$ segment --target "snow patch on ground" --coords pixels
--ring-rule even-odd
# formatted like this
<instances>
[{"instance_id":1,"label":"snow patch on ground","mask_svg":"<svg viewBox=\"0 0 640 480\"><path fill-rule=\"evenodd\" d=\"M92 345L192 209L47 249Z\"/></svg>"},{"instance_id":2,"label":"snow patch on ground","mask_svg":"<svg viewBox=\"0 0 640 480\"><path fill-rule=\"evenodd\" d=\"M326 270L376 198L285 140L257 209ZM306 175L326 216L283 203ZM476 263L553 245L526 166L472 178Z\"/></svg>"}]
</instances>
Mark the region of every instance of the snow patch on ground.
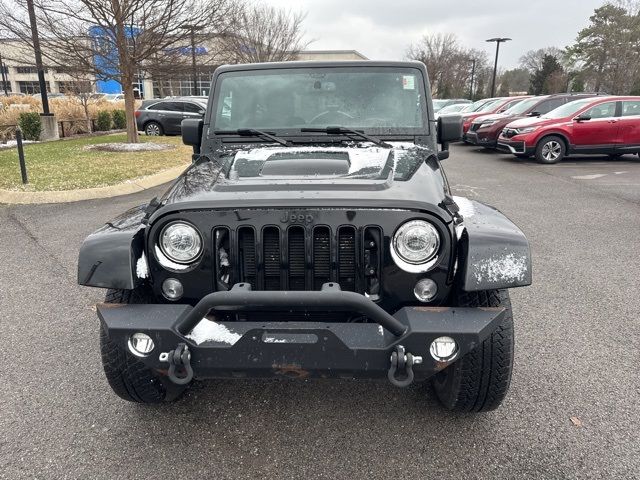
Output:
<instances>
[{"instance_id":1,"label":"snow patch on ground","mask_svg":"<svg viewBox=\"0 0 640 480\"><path fill-rule=\"evenodd\" d=\"M155 253L159 263L164 267L169 269L176 270L184 270L188 268L188 265L179 264L172 261L166 257L158 246L156 244L155 249Z\"/></svg>"},{"instance_id":2,"label":"snow patch on ground","mask_svg":"<svg viewBox=\"0 0 640 480\"><path fill-rule=\"evenodd\" d=\"M493 283L519 281L523 281L528 271L528 264L526 256L518 256L511 253L506 255L498 257L493 257L483 260L479 263L474 265L474 274L477 281L481 282L483 281Z\"/></svg>"},{"instance_id":3,"label":"snow patch on ground","mask_svg":"<svg viewBox=\"0 0 640 480\"><path fill-rule=\"evenodd\" d=\"M17 141L15 140L10 140L5 144L0 143L0 149L11 148L15 148L17 145ZM28 140L23 140L22 143L24 144L28 144L39 143L39 142Z\"/></svg>"},{"instance_id":4,"label":"snow patch on ground","mask_svg":"<svg viewBox=\"0 0 640 480\"><path fill-rule=\"evenodd\" d=\"M469 218L475 215L475 209L472 201L465 197L457 196L452 196L453 199L459 208L459 213L464 217Z\"/></svg>"},{"instance_id":5,"label":"snow patch on ground","mask_svg":"<svg viewBox=\"0 0 640 480\"><path fill-rule=\"evenodd\" d=\"M115 152L132 152L155 151L161 151L175 148L173 145L147 142L143 142L139 143L106 143L86 146L84 150L93 150Z\"/></svg>"},{"instance_id":6,"label":"snow patch on ground","mask_svg":"<svg viewBox=\"0 0 640 480\"><path fill-rule=\"evenodd\" d=\"M136 267L136 271L137 277L141 279L145 279L149 277L149 269L145 253L143 252L141 257L137 260Z\"/></svg>"},{"instance_id":7,"label":"snow patch on ground","mask_svg":"<svg viewBox=\"0 0 640 480\"><path fill-rule=\"evenodd\" d=\"M213 341L214 342L226 343L233 346L242 336L241 335L230 330L225 326L210 320L203 318L186 337L187 338L192 340L199 345L205 342Z\"/></svg>"}]
</instances>

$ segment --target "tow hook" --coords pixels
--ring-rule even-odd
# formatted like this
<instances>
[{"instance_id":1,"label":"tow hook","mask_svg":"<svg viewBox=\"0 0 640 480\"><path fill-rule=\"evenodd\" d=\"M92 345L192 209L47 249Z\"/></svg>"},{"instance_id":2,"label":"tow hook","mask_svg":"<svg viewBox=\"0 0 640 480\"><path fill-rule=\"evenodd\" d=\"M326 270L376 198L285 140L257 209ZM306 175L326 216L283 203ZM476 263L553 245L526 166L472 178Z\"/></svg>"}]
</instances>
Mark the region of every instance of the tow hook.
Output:
<instances>
[{"instance_id":1,"label":"tow hook","mask_svg":"<svg viewBox=\"0 0 640 480\"><path fill-rule=\"evenodd\" d=\"M161 353L159 357L159 361L169 363L168 376L173 383L180 385L188 384L193 379L193 371L190 364L191 354L187 345L183 343L179 343L175 350ZM180 376L176 375L176 369L181 367L184 372L185 376Z\"/></svg>"},{"instance_id":2,"label":"tow hook","mask_svg":"<svg viewBox=\"0 0 640 480\"><path fill-rule=\"evenodd\" d=\"M391 365L388 372L388 380L394 385L398 387L407 387L414 381L413 365L421 364L423 360L421 356L415 356L410 353L405 353L405 347L401 345L397 345L391 356Z\"/></svg>"}]
</instances>

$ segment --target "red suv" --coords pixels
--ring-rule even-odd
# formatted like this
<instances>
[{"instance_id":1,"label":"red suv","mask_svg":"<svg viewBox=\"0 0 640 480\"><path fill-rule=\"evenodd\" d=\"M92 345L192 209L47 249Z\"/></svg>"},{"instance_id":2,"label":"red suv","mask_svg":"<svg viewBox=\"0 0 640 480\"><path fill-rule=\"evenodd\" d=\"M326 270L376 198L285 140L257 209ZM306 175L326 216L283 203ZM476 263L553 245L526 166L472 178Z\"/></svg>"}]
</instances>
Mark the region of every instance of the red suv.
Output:
<instances>
[{"instance_id":1,"label":"red suv","mask_svg":"<svg viewBox=\"0 0 640 480\"><path fill-rule=\"evenodd\" d=\"M518 97L504 97L492 98L485 101L480 107L473 111L470 111L462 114L463 124L463 141L467 142L466 135L473 121L478 117L482 115L491 114L505 111L516 104L522 101L527 96L522 96Z\"/></svg>"},{"instance_id":2,"label":"red suv","mask_svg":"<svg viewBox=\"0 0 640 480\"><path fill-rule=\"evenodd\" d=\"M472 144L482 146L488 148L496 148L499 135L506 125L518 119L528 117L538 117L547 113L567 103L577 99L596 96L593 94L576 94L564 93L526 98L502 113L480 116L474 119L466 135L467 141Z\"/></svg>"},{"instance_id":3,"label":"red suv","mask_svg":"<svg viewBox=\"0 0 640 480\"><path fill-rule=\"evenodd\" d=\"M557 163L567 155L576 153L593 154L608 154L614 157L624 153L640 153L640 97L636 96L619 97L615 96L600 97L572 101L538 118L521 119L506 125L498 140L498 148L521 157L535 156L538 162L548 164Z\"/></svg>"}]
</instances>

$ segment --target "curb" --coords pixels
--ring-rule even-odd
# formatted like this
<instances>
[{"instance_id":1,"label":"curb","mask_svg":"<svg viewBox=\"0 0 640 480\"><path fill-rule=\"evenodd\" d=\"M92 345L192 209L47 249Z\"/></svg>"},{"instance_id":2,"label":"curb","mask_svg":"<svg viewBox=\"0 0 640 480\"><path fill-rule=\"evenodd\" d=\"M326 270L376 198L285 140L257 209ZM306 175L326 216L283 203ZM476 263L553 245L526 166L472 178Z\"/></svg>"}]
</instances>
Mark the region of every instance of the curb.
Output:
<instances>
[{"instance_id":1,"label":"curb","mask_svg":"<svg viewBox=\"0 0 640 480\"><path fill-rule=\"evenodd\" d=\"M189 163L181 166L175 167L155 174L126 181L117 185L76 190L31 192L13 191L0 189L0 204L32 204L63 203L94 199L108 198L140 192L163 184L171 181L178 177L187 167Z\"/></svg>"}]
</instances>

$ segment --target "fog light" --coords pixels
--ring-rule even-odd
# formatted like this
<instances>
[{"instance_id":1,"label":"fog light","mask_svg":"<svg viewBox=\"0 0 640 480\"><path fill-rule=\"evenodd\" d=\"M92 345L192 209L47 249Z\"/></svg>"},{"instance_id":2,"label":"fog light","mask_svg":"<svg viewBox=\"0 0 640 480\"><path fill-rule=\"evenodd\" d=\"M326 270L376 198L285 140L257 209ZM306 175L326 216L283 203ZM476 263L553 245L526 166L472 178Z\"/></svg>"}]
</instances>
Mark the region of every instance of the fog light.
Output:
<instances>
[{"instance_id":1,"label":"fog light","mask_svg":"<svg viewBox=\"0 0 640 480\"><path fill-rule=\"evenodd\" d=\"M434 299L437 293L437 284L433 280L429 279L420 279L416 284L414 288L414 294L417 299L422 302L428 302Z\"/></svg>"},{"instance_id":2,"label":"fog light","mask_svg":"<svg viewBox=\"0 0 640 480\"><path fill-rule=\"evenodd\" d=\"M435 339L431 344L430 349L430 353L433 358L437 361L450 361L457 355L458 351L458 347L456 342L452 337L443 336Z\"/></svg>"},{"instance_id":3,"label":"fog light","mask_svg":"<svg viewBox=\"0 0 640 480\"><path fill-rule=\"evenodd\" d=\"M149 335L139 332L132 335L129 339L128 346L130 351L136 356L143 357L149 354L153 350L155 346L153 341Z\"/></svg>"},{"instance_id":4,"label":"fog light","mask_svg":"<svg viewBox=\"0 0 640 480\"><path fill-rule=\"evenodd\" d=\"M173 278L169 278L164 281L162 285L162 290L163 294L167 299L175 301L181 298L183 294L184 290L181 282Z\"/></svg>"}]
</instances>

